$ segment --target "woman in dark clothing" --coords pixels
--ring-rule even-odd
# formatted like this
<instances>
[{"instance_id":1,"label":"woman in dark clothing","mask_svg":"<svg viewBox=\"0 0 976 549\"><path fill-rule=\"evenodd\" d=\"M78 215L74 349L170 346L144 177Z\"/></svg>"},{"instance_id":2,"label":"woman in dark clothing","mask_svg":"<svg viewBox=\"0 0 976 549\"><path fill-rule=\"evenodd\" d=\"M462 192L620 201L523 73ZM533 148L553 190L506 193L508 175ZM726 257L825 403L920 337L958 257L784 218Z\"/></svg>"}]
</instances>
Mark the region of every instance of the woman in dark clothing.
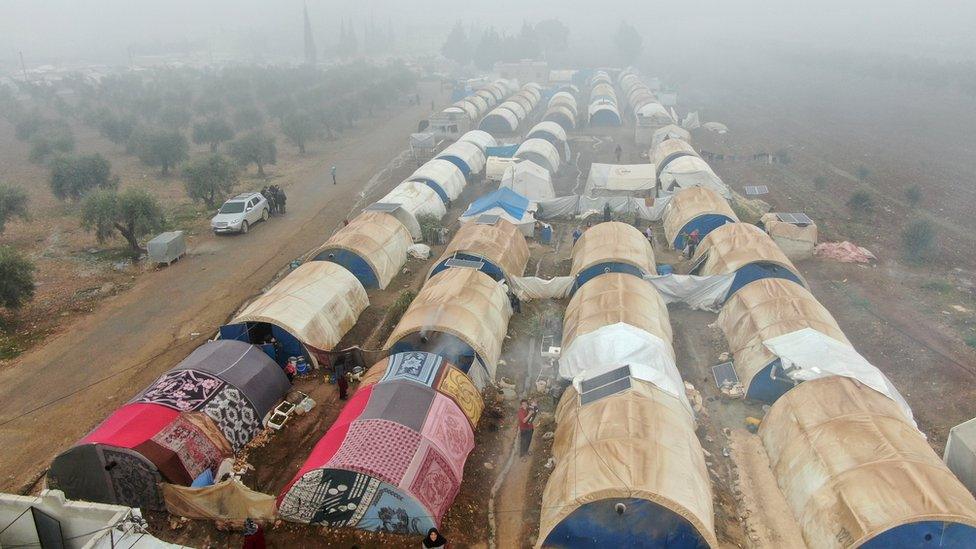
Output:
<instances>
[{"instance_id":1,"label":"woman in dark clothing","mask_svg":"<svg viewBox=\"0 0 976 549\"><path fill-rule=\"evenodd\" d=\"M425 548L431 548L446 547L448 542L446 538L442 535L439 532L436 528L430 528L426 536L423 541L422 546Z\"/></svg>"}]
</instances>

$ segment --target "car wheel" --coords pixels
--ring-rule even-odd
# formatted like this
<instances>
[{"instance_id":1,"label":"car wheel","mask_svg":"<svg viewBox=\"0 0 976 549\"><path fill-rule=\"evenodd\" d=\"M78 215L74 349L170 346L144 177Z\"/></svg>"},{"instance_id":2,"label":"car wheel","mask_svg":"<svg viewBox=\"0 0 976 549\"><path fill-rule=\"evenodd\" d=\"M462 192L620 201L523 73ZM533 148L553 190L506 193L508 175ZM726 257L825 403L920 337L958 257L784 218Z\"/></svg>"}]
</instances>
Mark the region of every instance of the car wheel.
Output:
<instances>
[{"instance_id":1,"label":"car wheel","mask_svg":"<svg viewBox=\"0 0 976 549\"><path fill-rule=\"evenodd\" d=\"M247 221L246 220L242 222L241 229L241 234L247 234L249 230L249 225Z\"/></svg>"},{"instance_id":2,"label":"car wheel","mask_svg":"<svg viewBox=\"0 0 976 549\"><path fill-rule=\"evenodd\" d=\"M270 216L268 208L264 208L262 211L261 219L262 221L266 221L268 220Z\"/></svg>"}]
</instances>

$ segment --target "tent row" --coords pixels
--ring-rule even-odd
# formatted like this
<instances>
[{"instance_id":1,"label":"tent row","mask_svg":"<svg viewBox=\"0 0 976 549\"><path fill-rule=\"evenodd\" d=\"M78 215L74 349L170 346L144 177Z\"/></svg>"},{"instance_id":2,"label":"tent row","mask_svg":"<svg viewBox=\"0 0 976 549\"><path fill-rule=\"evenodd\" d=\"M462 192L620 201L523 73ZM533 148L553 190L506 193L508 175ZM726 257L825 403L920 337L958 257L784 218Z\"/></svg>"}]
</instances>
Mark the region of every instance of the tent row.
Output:
<instances>
[{"instance_id":1,"label":"tent row","mask_svg":"<svg viewBox=\"0 0 976 549\"><path fill-rule=\"evenodd\" d=\"M500 79L490 83L444 109L442 113L451 115L464 114L471 124L477 124L481 117L496 105L516 91L513 81Z\"/></svg>"},{"instance_id":2,"label":"tent row","mask_svg":"<svg viewBox=\"0 0 976 549\"><path fill-rule=\"evenodd\" d=\"M198 478L214 474L222 461L238 452L264 428L265 417L290 389L290 383L278 364L258 348L241 342L217 340L203 344L175 367L161 376L131 401L119 408L86 436L54 459L48 472L47 481L49 487L61 490L70 499L121 505L152 510L166 509L160 483L188 486Z\"/></svg>"},{"instance_id":3,"label":"tent row","mask_svg":"<svg viewBox=\"0 0 976 549\"><path fill-rule=\"evenodd\" d=\"M650 163L655 167L657 183L663 191L674 192L693 187L704 187L716 192L727 200L731 198L731 192L728 187L686 140L679 137L665 137L669 135L681 135L674 128L667 126L658 130L661 134L655 133L654 139L656 143L649 152Z\"/></svg>"},{"instance_id":4,"label":"tent row","mask_svg":"<svg viewBox=\"0 0 976 549\"><path fill-rule=\"evenodd\" d=\"M676 366L667 306L653 286L632 273L603 269L574 293L565 313L559 372L561 378L572 381L557 405L553 456L556 462L543 493L538 547L716 547L711 489L703 451L695 433L695 419ZM595 251L583 238L594 238L608 246L611 235L627 239L629 225L605 222L586 231L573 252L574 274L588 263L612 257L615 261L648 269L654 262L648 245L622 245L598 258L586 259Z\"/></svg>"},{"instance_id":5,"label":"tent row","mask_svg":"<svg viewBox=\"0 0 976 549\"><path fill-rule=\"evenodd\" d=\"M579 112L578 105L578 93L573 94L572 90L567 90L557 92L551 96L547 104L546 111L543 116L543 120L557 123L566 131L572 131L576 126Z\"/></svg>"},{"instance_id":6,"label":"tent row","mask_svg":"<svg viewBox=\"0 0 976 549\"><path fill-rule=\"evenodd\" d=\"M618 83L631 109L637 123L641 125L664 126L676 122L668 111L658 100L650 88L633 71L623 71L618 78Z\"/></svg>"},{"instance_id":7,"label":"tent row","mask_svg":"<svg viewBox=\"0 0 976 549\"><path fill-rule=\"evenodd\" d=\"M749 398L772 405L758 430L774 476L799 525L806 544L811 547L842 548L920 547L934 544L940 547L968 547L976 537L976 500L936 454L916 426L910 406L886 376L853 348L833 316L809 291L798 271L764 231L753 225L737 222L731 209L708 189L687 189L675 194L665 213L664 224L669 243L680 247L680 237L695 227L704 236L694 260L697 274L735 274L717 323L729 343L735 370Z\"/></svg>"},{"instance_id":8,"label":"tent row","mask_svg":"<svg viewBox=\"0 0 976 549\"><path fill-rule=\"evenodd\" d=\"M588 108L588 124L592 127L614 127L622 125L617 96L611 78L607 72L600 70L595 72L590 81L590 102Z\"/></svg>"},{"instance_id":9,"label":"tent row","mask_svg":"<svg viewBox=\"0 0 976 549\"><path fill-rule=\"evenodd\" d=\"M519 127L535 109L542 97L542 87L535 83L527 83L514 95L507 100L501 103L487 114L481 121L479 128L494 136L515 134Z\"/></svg>"}]
</instances>

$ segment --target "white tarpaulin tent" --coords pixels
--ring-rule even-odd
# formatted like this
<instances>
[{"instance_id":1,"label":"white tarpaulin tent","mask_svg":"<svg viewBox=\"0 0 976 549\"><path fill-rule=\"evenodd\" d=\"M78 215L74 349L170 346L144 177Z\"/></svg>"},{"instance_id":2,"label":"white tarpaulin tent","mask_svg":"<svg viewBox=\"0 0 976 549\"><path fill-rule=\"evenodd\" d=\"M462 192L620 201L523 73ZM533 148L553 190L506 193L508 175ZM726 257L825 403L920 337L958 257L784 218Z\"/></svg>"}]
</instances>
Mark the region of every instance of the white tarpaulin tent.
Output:
<instances>
[{"instance_id":1,"label":"white tarpaulin tent","mask_svg":"<svg viewBox=\"0 0 976 549\"><path fill-rule=\"evenodd\" d=\"M523 160L509 166L503 175L500 186L509 188L534 202L554 198L555 194L552 184L550 172L532 162Z\"/></svg>"},{"instance_id":2,"label":"white tarpaulin tent","mask_svg":"<svg viewBox=\"0 0 976 549\"><path fill-rule=\"evenodd\" d=\"M655 150L659 144L668 139L678 139L690 143L691 137L690 133L685 129L673 124L669 124L654 131L650 147L651 151Z\"/></svg>"},{"instance_id":3,"label":"white tarpaulin tent","mask_svg":"<svg viewBox=\"0 0 976 549\"><path fill-rule=\"evenodd\" d=\"M806 328L763 341L763 345L780 358L785 374L796 381L804 381L835 376L847 377L858 381L887 396L897 403L908 419L914 424L913 414L908 404L888 378L876 367L871 364L852 347L811 328Z\"/></svg>"},{"instance_id":4,"label":"white tarpaulin tent","mask_svg":"<svg viewBox=\"0 0 976 549\"><path fill-rule=\"evenodd\" d=\"M491 147L497 146L497 142L491 134L481 130L470 130L457 140L471 143L479 147L484 155L488 146Z\"/></svg>"},{"instance_id":5,"label":"white tarpaulin tent","mask_svg":"<svg viewBox=\"0 0 976 549\"><path fill-rule=\"evenodd\" d=\"M466 179L460 169L453 163L447 160L438 158L429 161L424 164L413 173L408 179L408 181L431 181L439 186L444 192L449 200L455 200L462 192L466 184Z\"/></svg>"},{"instance_id":6,"label":"white tarpaulin tent","mask_svg":"<svg viewBox=\"0 0 976 549\"><path fill-rule=\"evenodd\" d=\"M703 159L696 156L682 156L671 161L661 172L660 177L662 188L670 192L692 187L703 187L714 191L727 200L731 199L731 191Z\"/></svg>"},{"instance_id":7,"label":"white tarpaulin tent","mask_svg":"<svg viewBox=\"0 0 976 549\"><path fill-rule=\"evenodd\" d=\"M514 156L522 160L527 160L535 163L541 167L550 171L551 174L556 174L560 166L560 154L554 145L545 139L537 138L531 138L522 142L516 151Z\"/></svg>"},{"instance_id":8,"label":"white tarpaulin tent","mask_svg":"<svg viewBox=\"0 0 976 549\"><path fill-rule=\"evenodd\" d=\"M430 187L424 183L413 181L404 181L377 202L400 204L402 209L411 214L416 218L424 216L431 216L441 219L446 213L446 208L444 203L436 192Z\"/></svg>"},{"instance_id":9,"label":"white tarpaulin tent","mask_svg":"<svg viewBox=\"0 0 976 549\"><path fill-rule=\"evenodd\" d=\"M435 158L442 159L452 158L459 161L464 165L458 165L462 170L466 166L469 173L474 174L478 174L482 172L485 166L486 159L485 154L479 145L474 143L459 140L445 148L444 150L437 154Z\"/></svg>"},{"instance_id":10,"label":"white tarpaulin tent","mask_svg":"<svg viewBox=\"0 0 976 549\"><path fill-rule=\"evenodd\" d=\"M636 110L636 115L638 120L647 122L653 124L669 124L674 122L667 110L659 103L646 103Z\"/></svg>"},{"instance_id":11,"label":"white tarpaulin tent","mask_svg":"<svg viewBox=\"0 0 976 549\"><path fill-rule=\"evenodd\" d=\"M586 194L603 191L638 192L655 188L655 166L651 164L620 165L592 163L586 184Z\"/></svg>"}]
</instances>

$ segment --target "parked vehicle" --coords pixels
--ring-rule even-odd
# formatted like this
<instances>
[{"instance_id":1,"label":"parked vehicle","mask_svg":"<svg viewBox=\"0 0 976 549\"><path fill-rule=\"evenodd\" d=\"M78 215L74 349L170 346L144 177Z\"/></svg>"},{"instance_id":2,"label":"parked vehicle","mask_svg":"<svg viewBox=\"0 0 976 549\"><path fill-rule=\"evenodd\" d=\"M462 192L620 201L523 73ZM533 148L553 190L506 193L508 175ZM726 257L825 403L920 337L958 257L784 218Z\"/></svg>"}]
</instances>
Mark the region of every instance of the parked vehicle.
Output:
<instances>
[{"instance_id":1,"label":"parked vehicle","mask_svg":"<svg viewBox=\"0 0 976 549\"><path fill-rule=\"evenodd\" d=\"M240 194L226 201L221 207L211 221L212 230L216 233L235 232L245 234L249 231L250 227L259 221L266 221L270 215L268 200L261 194L256 192Z\"/></svg>"}]
</instances>

